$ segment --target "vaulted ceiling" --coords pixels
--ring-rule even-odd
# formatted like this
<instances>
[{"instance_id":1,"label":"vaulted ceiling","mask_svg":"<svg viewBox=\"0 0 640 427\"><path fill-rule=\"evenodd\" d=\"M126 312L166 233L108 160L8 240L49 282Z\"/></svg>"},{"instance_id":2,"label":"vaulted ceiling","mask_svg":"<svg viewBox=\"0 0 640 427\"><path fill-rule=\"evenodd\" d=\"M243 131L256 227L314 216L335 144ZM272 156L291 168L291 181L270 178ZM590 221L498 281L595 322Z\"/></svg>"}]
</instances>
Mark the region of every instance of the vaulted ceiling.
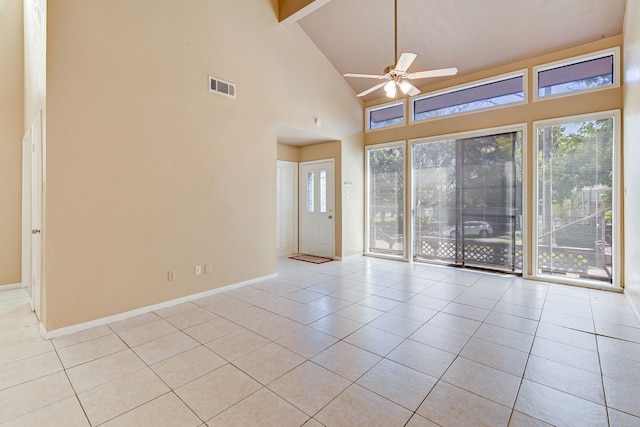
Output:
<instances>
[{"instance_id":1,"label":"vaulted ceiling","mask_svg":"<svg viewBox=\"0 0 640 427\"><path fill-rule=\"evenodd\" d=\"M538 55L582 44L622 33L626 0L397 0L397 32L398 52L412 52L419 55L408 71L417 71L437 68L458 67L461 75ZM301 0L298 14L288 20L297 22L340 73L381 74L386 66L394 65L394 0ZM354 95L375 84L376 80L346 78L354 91ZM378 91L366 96L365 100L381 97L384 92ZM416 86L425 85L427 81L418 81Z\"/></svg>"}]
</instances>

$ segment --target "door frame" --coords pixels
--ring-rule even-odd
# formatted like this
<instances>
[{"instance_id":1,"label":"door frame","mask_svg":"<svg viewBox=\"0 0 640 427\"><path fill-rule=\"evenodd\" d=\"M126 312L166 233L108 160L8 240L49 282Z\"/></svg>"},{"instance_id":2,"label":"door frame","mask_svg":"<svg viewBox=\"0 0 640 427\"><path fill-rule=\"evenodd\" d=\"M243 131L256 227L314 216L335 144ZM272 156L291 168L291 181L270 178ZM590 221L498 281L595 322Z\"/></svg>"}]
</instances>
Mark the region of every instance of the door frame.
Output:
<instances>
[{"instance_id":1,"label":"door frame","mask_svg":"<svg viewBox=\"0 0 640 427\"><path fill-rule=\"evenodd\" d=\"M331 204L332 208L332 226L330 227L331 247L331 258L335 258L336 250L335 246L336 242L335 236L336 218L336 193L335 189L336 185L335 158L327 158L323 159L300 162L299 164L298 177L298 190L299 194L298 201L298 250L301 250L302 246L302 220L301 218L305 207L302 204L306 197L302 197L303 190L306 189L306 182L302 172L302 168L307 165L326 163L330 163L332 168L332 179L333 183Z\"/></svg>"},{"instance_id":2,"label":"door frame","mask_svg":"<svg viewBox=\"0 0 640 427\"><path fill-rule=\"evenodd\" d=\"M294 172L294 179L295 187L293 197L294 222L293 226L294 230L293 245L293 253L297 253L299 246L299 169L299 163L297 162L281 160L277 160L277 170L279 171L281 165L286 165L291 167ZM277 230L280 226L280 216L278 212L280 204L279 198L280 198L281 187L280 186L276 187L278 192L277 197L278 199L276 208L277 210ZM280 248L277 248L278 253L277 254L278 257L288 255L292 254L282 254L279 252Z\"/></svg>"}]
</instances>

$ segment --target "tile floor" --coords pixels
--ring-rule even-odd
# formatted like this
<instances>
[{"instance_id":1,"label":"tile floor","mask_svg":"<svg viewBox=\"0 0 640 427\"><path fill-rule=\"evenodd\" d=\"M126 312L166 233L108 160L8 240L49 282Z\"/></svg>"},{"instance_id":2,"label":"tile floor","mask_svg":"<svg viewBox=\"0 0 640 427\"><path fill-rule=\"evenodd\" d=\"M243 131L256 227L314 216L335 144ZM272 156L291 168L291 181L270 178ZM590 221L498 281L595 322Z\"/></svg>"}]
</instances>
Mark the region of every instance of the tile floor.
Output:
<instances>
[{"instance_id":1,"label":"tile floor","mask_svg":"<svg viewBox=\"0 0 640 427\"><path fill-rule=\"evenodd\" d=\"M511 277L363 257L319 265L280 259L278 278L48 341L41 338L24 289L0 290L0 425L5 426L347 426L640 426L640 326L622 294L534 282Z\"/></svg>"}]
</instances>

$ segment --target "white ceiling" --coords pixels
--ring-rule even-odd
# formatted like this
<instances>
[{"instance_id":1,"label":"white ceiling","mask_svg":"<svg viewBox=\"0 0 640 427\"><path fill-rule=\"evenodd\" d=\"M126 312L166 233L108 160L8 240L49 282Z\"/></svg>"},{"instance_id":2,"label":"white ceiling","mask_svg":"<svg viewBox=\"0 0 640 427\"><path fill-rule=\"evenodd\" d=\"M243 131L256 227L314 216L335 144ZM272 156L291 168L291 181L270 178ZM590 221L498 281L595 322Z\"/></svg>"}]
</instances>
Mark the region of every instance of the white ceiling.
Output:
<instances>
[{"instance_id":1,"label":"white ceiling","mask_svg":"<svg viewBox=\"0 0 640 427\"><path fill-rule=\"evenodd\" d=\"M437 68L458 67L461 75L582 44L622 33L626 0L397 0L398 20L398 54L410 51L419 55L408 71L418 71ZM394 0L331 0L326 4L297 22L340 73L381 74L386 66L394 65ZM346 78L356 94L376 84L377 80ZM368 95L365 100L376 99L384 94L381 90ZM416 81L417 87L427 84L426 80Z\"/></svg>"}]
</instances>

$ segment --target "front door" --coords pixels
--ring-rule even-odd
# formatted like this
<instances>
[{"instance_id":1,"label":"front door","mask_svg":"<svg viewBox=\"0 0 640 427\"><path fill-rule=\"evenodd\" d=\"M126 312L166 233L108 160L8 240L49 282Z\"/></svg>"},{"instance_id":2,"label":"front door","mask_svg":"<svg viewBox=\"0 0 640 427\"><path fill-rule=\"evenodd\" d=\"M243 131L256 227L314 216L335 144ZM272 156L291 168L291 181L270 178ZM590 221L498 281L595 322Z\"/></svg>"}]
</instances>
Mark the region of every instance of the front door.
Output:
<instances>
[{"instance_id":1,"label":"front door","mask_svg":"<svg viewBox=\"0 0 640 427\"><path fill-rule=\"evenodd\" d=\"M299 211L300 221L299 227L300 241L299 249L301 253L329 258L334 256L334 160L328 160L300 163L300 207Z\"/></svg>"}]
</instances>

